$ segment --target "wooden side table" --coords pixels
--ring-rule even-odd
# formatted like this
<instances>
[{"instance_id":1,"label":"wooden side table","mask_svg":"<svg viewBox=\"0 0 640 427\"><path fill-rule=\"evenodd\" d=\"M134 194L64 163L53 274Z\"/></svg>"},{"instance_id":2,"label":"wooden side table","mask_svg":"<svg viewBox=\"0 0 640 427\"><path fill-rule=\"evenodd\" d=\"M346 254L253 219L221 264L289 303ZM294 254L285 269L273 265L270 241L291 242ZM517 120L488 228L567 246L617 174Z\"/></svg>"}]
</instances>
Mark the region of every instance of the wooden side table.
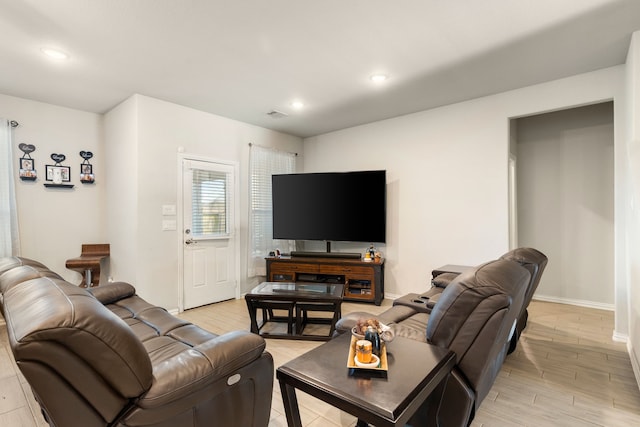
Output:
<instances>
[{"instance_id":1,"label":"wooden side table","mask_svg":"<svg viewBox=\"0 0 640 427\"><path fill-rule=\"evenodd\" d=\"M372 424L378 427L404 426L411 417L428 399L430 408L437 408L441 399L448 376L455 364L455 355L451 350L397 336L392 342L387 344L388 371L386 376L369 375L365 372L350 375L347 361L352 334L346 333L288 362L277 369L276 376L279 381L288 424L289 427L302 427L295 389L300 390L355 416L359 419L358 425Z\"/></svg>"}]
</instances>

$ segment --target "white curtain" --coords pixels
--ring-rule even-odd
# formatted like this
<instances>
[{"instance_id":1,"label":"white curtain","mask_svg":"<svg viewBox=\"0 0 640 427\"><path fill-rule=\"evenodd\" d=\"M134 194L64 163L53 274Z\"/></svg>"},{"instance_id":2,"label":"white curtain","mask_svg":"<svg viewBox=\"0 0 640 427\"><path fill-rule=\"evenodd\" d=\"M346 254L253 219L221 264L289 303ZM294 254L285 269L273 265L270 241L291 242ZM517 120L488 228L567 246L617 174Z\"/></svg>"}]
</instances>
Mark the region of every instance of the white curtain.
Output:
<instances>
[{"instance_id":1,"label":"white curtain","mask_svg":"<svg viewBox=\"0 0 640 427\"><path fill-rule=\"evenodd\" d=\"M12 154L12 127L8 120L0 118L0 257L18 255L20 252L17 211L15 194L14 169L14 160Z\"/></svg>"},{"instance_id":2,"label":"white curtain","mask_svg":"<svg viewBox=\"0 0 640 427\"><path fill-rule=\"evenodd\" d=\"M249 207L250 211L249 224L248 277L262 276L266 275L266 264L265 259L271 251L278 249L282 252L289 252L295 249L295 241L274 240L272 226L272 208L271 177L275 174L295 173L296 154L252 145L250 151L250 172Z\"/></svg>"}]
</instances>

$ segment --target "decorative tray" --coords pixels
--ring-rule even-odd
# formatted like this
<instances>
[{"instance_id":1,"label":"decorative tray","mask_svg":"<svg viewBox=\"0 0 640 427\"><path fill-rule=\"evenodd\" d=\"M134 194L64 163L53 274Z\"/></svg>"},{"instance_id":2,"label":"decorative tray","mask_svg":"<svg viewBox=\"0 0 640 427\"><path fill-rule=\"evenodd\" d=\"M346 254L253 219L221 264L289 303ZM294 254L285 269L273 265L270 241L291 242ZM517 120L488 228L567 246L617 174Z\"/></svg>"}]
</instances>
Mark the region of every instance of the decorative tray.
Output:
<instances>
[{"instance_id":1,"label":"decorative tray","mask_svg":"<svg viewBox=\"0 0 640 427\"><path fill-rule=\"evenodd\" d=\"M354 360L356 352L355 349L358 338L352 335L351 337L349 354L347 363L347 367L349 368L352 373L357 371L370 372L382 372L386 373L388 370L388 366L386 346L384 342L381 342L380 360L380 364L375 368L363 368L356 365Z\"/></svg>"}]
</instances>

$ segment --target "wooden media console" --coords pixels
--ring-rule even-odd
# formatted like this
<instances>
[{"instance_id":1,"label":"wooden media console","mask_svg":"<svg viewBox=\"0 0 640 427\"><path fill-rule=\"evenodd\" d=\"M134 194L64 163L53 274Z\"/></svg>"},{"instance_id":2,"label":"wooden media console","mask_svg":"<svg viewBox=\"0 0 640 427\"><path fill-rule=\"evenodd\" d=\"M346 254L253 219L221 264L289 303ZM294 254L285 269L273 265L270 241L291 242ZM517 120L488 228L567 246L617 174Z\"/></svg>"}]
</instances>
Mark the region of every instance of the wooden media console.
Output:
<instances>
[{"instance_id":1,"label":"wooden media console","mask_svg":"<svg viewBox=\"0 0 640 427\"><path fill-rule=\"evenodd\" d=\"M334 257L271 257L266 259L267 280L271 282L296 282L319 283L338 283L344 285L344 300L364 302L372 302L379 306L384 298L384 260L367 262L357 259L345 259Z\"/></svg>"}]
</instances>

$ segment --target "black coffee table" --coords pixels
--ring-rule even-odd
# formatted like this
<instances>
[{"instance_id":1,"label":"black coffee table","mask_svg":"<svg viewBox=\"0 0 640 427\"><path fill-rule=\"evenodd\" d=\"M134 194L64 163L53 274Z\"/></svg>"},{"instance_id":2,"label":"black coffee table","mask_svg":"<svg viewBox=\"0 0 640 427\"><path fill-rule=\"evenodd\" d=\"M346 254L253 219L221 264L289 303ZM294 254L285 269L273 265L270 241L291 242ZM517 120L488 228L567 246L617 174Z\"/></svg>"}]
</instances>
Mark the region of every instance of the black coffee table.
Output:
<instances>
[{"instance_id":1,"label":"black coffee table","mask_svg":"<svg viewBox=\"0 0 640 427\"><path fill-rule=\"evenodd\" d=\"M449 350L397 336L394 341L387 345L388 370L385 376L380 376L378 372L370 375L364 371L350 371L347 365L351 335L344 334L298 357L279 367L276 374L280 384L287 420L289 427L302 427L295 390L296 388L357 417L361 426L365 422L380 427L403 426L429 397L431 406L437 408L449 374L455 363L455 354Z\"/></svg>"},{"instance_id":2,"label":"black coffee table","mask_svg":"<svg viewBox=\"0 0 640 427\"><path fill-rule=\"evenodd\" d=\"M250 318L252 332L268 338L277 338L315 340L321 340L326 341L332 339L336 322L341 318L341 306L343 299L344 285L333 283L276 282L275 282L263 282L245 295ZM312 324L329 324L329 333L325 335L308 334L304 333L305 325ZM266 332L261 329L269 322L283 322L287 324L287 333ZM312 317L308 315L312 312L331 312L333 317ZM287 316L275 316L273 310L283 310L287 312ZM262 310L262 323L258 325L257 314L258 310Z\"/></svg>"}]
</instances>

